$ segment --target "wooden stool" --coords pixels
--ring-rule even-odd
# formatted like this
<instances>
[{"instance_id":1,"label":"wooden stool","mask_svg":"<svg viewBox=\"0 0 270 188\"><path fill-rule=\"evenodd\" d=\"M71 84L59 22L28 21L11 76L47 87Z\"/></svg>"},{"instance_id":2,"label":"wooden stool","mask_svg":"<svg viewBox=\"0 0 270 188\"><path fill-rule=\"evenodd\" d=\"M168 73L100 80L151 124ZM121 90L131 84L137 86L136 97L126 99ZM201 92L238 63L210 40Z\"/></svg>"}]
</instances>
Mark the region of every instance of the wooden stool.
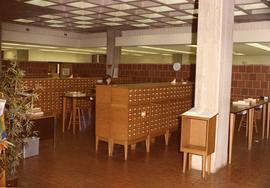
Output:
<instances>
[{"instance_id":1,"label":"wooden stool","mask_svg":"<svg viewBox=\"0 0 270 188\"><path fill-rule=\"evenodd\" d=\"M83 121L83 125L85 129L86 125L84 114L82 109L78 107L76 107L76 113L77 113L76 117L78 117L78 123L80 132L82 129L81 118L82 116ZM70 130L72 120L73 116L73 112L71 112L69 121L68 130ZM75 127L73 127L73 134L75 134Z\"/></svg>"}]
</instances>

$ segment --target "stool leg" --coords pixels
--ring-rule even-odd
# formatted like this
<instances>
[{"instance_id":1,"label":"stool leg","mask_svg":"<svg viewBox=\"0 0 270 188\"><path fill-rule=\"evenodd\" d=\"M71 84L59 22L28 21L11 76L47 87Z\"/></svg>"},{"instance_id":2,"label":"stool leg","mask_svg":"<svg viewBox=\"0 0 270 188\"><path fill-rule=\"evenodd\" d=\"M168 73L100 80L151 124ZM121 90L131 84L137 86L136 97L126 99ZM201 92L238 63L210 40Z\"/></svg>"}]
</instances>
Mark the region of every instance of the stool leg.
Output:
<instances>
[{"instance_id":1,"label":"stool leg","mask_svg":"<svg viewBox=\"0 0 270 188\"><path fill-rule=\"evenodd\" d=\"M78 108L77 110L79 123L79 129L81 132L81 118L80 109Z\"/></svg>"},{"instance_id":2,"label":"stool leg","mask_svg":"<svg viewBox=\"0 0 270 188\"><path fill-rule=\"evenodd\" d=\"M202 156L203 161L202 162L202 174L203 178L205 178L206 170L206 156Z\"/></svg>"},{"instance_id":3,"label":"stool leg","mask_svg":"<svg viewBox=\"0 0 270 188\"><path fill-rule=\"evenodd\" d=\"M243 120L243 116L241 116L240 123L239 124L238 131L239 133L242 126Z\"/></svg>"},{"instance_id":4,"label":"stool leg","mask_svg":"<svg viewBox=\"0 0 270 188\"><path fill-rule=\"evenodd\" d=\"M71 112L68 126L68 130L70 130L72 118L73 116L73 112Z\"/></svg>"},{"instance_id":5,"label":"stool leg","mask_svg":"<svg viewBox=\"0 0 270 188\"><path fill-rule=\"evenodd\" d=\"M187 158L187 154L188 153L184 152L183 157L183 173L185 173L186 169Z\"/></svg>"},{"instance_id":6,"label":"stool leg","mask_svg":"<svg viewBox=\"0 0 270 188\"><path fill-rule=\"evenodd\" d=\"M99 139L97 135L96 137L96 141L95 144L96 148L96 152L98 152Z\"/></svg>"},{"instance_id":7,"label":"stool leg","mask_svg":"<svg viewBox=\"0 0 270 188\"><path fill-rule=\"evenodd\" d=\"M83 121L83 127L86 128L86 124L84 112L81 108L81 112Z\"/></svg>"}]
</instances>

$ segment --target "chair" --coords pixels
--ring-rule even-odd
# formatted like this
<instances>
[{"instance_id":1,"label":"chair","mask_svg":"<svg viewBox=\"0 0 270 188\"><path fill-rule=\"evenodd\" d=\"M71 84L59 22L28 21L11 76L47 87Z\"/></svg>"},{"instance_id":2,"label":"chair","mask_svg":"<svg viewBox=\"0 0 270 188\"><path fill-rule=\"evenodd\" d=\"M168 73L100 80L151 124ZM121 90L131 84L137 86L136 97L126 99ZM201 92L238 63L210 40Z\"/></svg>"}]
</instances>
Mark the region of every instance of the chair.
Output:
<instances>
[{"instance_id":1,"label":"chair","mask_svg":"<svg viewBox=\"0 0 270 188\"><path fill-rule=\"evenodd\" d=\"M248 129L247 127L248 117L246 109L245 111L243 111L237 114L237 115L241 115L240 124L239 122L238 132L240 132L241 128L242 127L246 128L246 136L248 136ZM258 133L257 122L255 117L253 120L253 126L255 129L256 133ZM261 106L260 110L262 108ZM256 108L255 109L256 111Z\"/></svg>"}]
</instances>

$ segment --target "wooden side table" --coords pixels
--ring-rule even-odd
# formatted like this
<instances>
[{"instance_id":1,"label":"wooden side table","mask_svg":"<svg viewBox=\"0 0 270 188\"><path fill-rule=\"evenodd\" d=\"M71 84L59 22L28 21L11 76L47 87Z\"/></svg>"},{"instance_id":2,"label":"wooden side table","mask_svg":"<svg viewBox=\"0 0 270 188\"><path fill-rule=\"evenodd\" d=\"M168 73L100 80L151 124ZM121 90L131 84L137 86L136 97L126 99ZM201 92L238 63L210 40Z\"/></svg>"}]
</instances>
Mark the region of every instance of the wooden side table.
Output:
<instances>
[{"instance_id":1,"label":"wooden side table","mask_svg":"<svg viewBox=\"0 0 270 188\"><path fill-rule=\"evenodd\" d=\"M30 116L30 121L34 122L33 130L39 132L39 136L41 140L43 140L53 138L53 146L55 149L56 145L56 130L57 122L56 115L54 114L45 114L41 116ZM51 120L54 123L50 123Z\"/></svg>"},{"instance_id":2,"label":"wooden side table","mask_svg":"<svg viewBox=\"0 0 270 188\"><path fill-rule=\"evenodd\" d=\"M209 174L211 170L211 155L215 150L215 145L216 123L216 118L217 114L213 114L205 116L206 115L198 114L191 115L189 114L183 114L182 117L181 143L180 151L184 153L183 166L183 173L185 173L188 154L189 156L189 170L191 167L191 155L193 154L202 156L203 160L202 161L202 175L204 179L206 172L206 160L208 165L207 170Z\"/></svg>"}]
</instances>

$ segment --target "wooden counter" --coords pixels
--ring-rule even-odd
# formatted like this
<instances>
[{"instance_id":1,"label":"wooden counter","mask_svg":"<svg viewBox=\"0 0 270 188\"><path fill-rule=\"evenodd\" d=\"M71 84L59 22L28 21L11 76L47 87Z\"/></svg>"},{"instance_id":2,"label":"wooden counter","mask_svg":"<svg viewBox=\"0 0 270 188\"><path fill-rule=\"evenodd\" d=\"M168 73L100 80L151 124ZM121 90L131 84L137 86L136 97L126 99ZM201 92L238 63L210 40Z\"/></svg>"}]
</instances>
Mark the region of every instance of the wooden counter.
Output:
<instances>
[{"instance_id":1,"label":"wooden counter","mask_svg":"<svg viewBox=\"0 0 270 188\"><path fill-rule=\"evenodd\" d=\"M125 159L127 159L127 153L128 145L142 141L146 142L147 153L150 149L150 139L157 136L165 135L165 141L167 146L170 132L178 128L178 115L190 109L193 105L194 84L177 84L173 85L169 83L144 83L142 84L129 84L105 86L105 85L96 86L96 149L98 149L98 144L99 140L104 140L108 142L109 154L111 157L113 150L113 145L116 144L124 145L125 151Z\"/></svg>"}]
</instances>

